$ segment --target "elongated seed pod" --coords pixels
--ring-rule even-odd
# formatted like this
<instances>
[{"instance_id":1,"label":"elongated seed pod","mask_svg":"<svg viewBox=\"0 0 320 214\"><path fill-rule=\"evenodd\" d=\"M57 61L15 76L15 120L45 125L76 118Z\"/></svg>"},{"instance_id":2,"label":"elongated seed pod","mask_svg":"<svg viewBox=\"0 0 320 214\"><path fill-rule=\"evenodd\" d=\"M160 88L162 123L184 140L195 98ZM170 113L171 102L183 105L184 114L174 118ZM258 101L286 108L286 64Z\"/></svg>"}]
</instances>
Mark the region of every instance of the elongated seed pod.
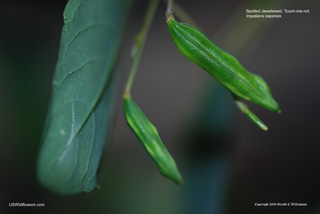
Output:
<instances>
[{"instance_id":1,"label":"elongated seed pod","mask_svg":"<svg viewBox=\"0 0 320 214\"><path fill-rule=\"evenodd\" d=\"M177 168L176 164L174 160L162 142L160 138L156 128L148 119L141 110L131 98L129 95L124 98L124 105L125 117L128 124L131 129L135 135L139 140L149 155L155 162L161 174L178 184L182 184L182 178Z\"/></svg>"},{"instance_id":2,"label":"elongated seed pod","mask_svg":"<svg viewBox=\"0 0 320 214\"><path fill-rule=\"evenodd\" d=\"M275 112L280 112L279 106L272 96L268 84L259 76L252 73L245 69L237 59L231 55L225 52L216 45L206 36L200 31L194 27L184 23L180 23L174 20L173 16L170 16L168 20L168 28L178 49L185 57L193 62L207 72L219 82L223 86L232 93L243 99L250 101Z\"/></svg>"}]
</instances>

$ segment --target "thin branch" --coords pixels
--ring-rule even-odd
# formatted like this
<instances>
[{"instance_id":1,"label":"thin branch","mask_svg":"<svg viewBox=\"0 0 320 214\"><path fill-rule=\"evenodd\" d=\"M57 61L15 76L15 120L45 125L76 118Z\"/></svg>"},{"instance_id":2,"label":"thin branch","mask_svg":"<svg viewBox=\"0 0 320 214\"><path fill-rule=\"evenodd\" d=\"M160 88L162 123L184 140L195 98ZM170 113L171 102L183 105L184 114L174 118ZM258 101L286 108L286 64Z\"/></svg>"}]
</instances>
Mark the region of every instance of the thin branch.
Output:
<instances>
[{"instance_id":1,"label":"thin branch","mask_svg":"<svg viewBox=\"0 0 320 214\"><path fill-rule=\"evenodd\" d=\"M269 130L268 129L268 127L249 109L247 105L242 102L239 97L233 94L232 95L234 100L237 106L241 111L243 113L254 123L260 128L265 131Z\"/></svg>"},{"instance_id":2,"label":"thin branch","mask_svg":"<svg viewBox=\"0 0 320 214\"><path fill-rule=\"evenodd\" d=\"M148 33L158 5L159 1L160 0L150 0L147 10L147 11L142 27L139 33L137 34L136 39L134 45L133 62L129 75L126 85L125 90L123 97L127 97L130 96L130 93L132 86L137 70L140 61L142 50L143 50L146 39Z\"/></svg>"},{"instance_id":3,"label":"thin branch","mask_svg":"<svg viewBox=\"0 0 320 214\"><path fill-rule=\"evenodd\" d=\"M172 16L173 18L173 0L167 0L167 4L166 17L167 23L171 18Z\"/></svg>"}]
</instances>

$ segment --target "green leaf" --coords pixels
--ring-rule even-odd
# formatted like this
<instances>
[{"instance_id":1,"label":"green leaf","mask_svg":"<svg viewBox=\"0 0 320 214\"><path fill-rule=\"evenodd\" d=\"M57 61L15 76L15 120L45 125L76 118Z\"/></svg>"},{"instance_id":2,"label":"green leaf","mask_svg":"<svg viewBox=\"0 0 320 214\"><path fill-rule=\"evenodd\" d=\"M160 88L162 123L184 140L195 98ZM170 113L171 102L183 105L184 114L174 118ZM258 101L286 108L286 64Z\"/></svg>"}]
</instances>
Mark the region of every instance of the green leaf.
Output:
<instances>
[{"instance_id":1,"label":"green leaf","mask_svg":"<svg viewBox=\"0 0 320 214\"><path fill-rule=\"evenodd\" d=\"M110 128L113 111L112 105L115 91L111 79L127 16L132 0L69 0L64 13L64 20L65 24L63 28L58 61L53 81L53 93L43 136L42 143L37 165L37 174L39 182L50 190L59 194L75 194L83 191L88 192L97 187L97 172L105 141Z\"/></svg>"},{"instance_id":2,"label":"green leaf","mask_svg":"<svg viewBox=\"0 0 320 214\"><path fill-rule=\"evenodd\" d=\"M126 95L124 99L124 103L125 117L128 124L131 129L135 135L139 140L149 155L154 161L157 165L159 171L163 175L178 184L182 184L182 178L177 168L176 164L174 160L162 142L156 128L148 119L141 110L131 98L129 95Z\"/></svg>"}]
</instances>

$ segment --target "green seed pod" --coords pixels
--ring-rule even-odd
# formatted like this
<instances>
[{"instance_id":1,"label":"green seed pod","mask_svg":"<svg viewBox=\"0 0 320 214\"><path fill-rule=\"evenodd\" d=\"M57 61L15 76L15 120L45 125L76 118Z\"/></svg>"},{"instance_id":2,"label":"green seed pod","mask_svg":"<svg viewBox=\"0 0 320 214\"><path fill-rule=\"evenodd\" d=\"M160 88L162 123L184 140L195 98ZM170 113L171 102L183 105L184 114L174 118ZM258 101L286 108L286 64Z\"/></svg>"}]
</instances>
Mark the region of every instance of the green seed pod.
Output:
<instances>
[{"instance_id":1,"label":"green seed pod","mask_svg":"<svg viewBox=\"0 0 320 214\"><path fill-rule=\"evenodd\" d=\"M124 99L124 105L125 117L128 124L131 129L135 135L139 140L149 155L154 161L157 165L159 171L163 175L178 184L182 184L182 178L177 168L176 164L174 160L162 142L160 138L156 128L148 119L141 110L131 98L128 94Z\"/></svg>"},{"instance_id":2,"label":"green seed pod","mask_svg":"<svg viewBox=\"0 0 320 214\"><path fill-rule=\"evenodd\" d=\"M187 58L199 66L213 77L223 86L233 94L243 99L253 102L272 111L280 113L280 109L278 104L273 98L268 84L259 76L252 73L245 69L237 59L222 50L200 31L194 27L184 23L180 23L174 20L173 16L170 16L167 21L169 30L179 51Z\"/></svg>"}]
</instances>

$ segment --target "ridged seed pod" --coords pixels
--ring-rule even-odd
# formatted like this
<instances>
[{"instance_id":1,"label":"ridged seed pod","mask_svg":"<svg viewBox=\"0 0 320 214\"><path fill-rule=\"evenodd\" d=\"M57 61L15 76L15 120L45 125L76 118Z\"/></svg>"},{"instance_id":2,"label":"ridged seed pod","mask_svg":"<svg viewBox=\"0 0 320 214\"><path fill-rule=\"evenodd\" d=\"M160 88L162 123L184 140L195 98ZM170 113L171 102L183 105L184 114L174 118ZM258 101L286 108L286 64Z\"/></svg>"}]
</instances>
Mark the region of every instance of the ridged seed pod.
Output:
<instances>
[{"instance_id":1,"label":"ridged seed pod","mask_svg":"<svg viewBox=\"0 0 320 214\"><path fill-rule=\"evenodd\" d=\"M128 124L131 129L135 135L139 140L149 155L155 162L161 174L167 177L173 181L178 184L182 184L182 178L178 170L175 162L168 151L165 146L162 142L160 138L156 128L148 119L141 110L132 99L128 95L124 99L124 103L125 117Z\"/></svg>"},{"instance_id":2,"label":"ridged seed pod","mask_svg":"<svg viewBox=\"0 0 320 214\"><path fill-rule=\"evenodd\" d=\"M275 112L280 112L279 106L272 96L269 86L261 77L246 70L236 58L225 52L212 42L209 38L196 28L187 24L181 23L174 20L172 15L167 21L169 30L179 51L188 59L190 60L207 72L219 82L223 86L232 93L241 98L250 101Z\"/></svg>"}]
</instances>

